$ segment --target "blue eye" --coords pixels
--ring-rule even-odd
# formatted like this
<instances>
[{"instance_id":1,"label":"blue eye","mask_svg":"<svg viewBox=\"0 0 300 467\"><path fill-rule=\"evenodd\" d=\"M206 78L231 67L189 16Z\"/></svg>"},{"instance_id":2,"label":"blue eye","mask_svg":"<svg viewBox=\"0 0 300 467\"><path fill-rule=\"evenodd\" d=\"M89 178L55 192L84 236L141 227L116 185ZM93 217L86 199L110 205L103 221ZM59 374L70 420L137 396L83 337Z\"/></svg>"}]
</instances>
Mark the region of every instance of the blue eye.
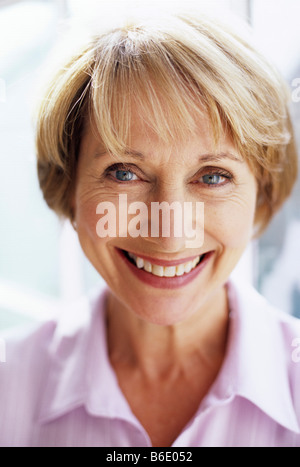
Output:
<instances>
[{"instance_id":1,"label":"blue eye","mask_svg":"<svg viewBox=\"0 0 300 467\"><path fill-rule=\"evenodd\" d=\"M128 170L116 170L115 172L115 176L117 180L122 181L128 181L132 180L135 175L134 173Z\"/></svg>"},{"instance_id":2,"label":"blue eye","mask_svg":"<svg viewBox=\"0 0 300 467\"><path fill-rule=\"evenodd\" d=\"M109 178L116 182L122 182L127 183L125 182L137 181L141 178L137 176L135 166L132 171L131 168L129 164L117 163L112 165L105 169L104 174L104 176Z\"/></svg>"},{"instance_id":3,"label":"blue eye","mask_svg":"<svg viewBox=\"0 0 300 467\"><path fill-rule=\"evenodd\" d=\"M211 173L213 174L207 174L202 177L203 183L210 185L218 185L222 183L226 177L223 176L218 174L215 174Z\"/></svg>"}]
</instances>

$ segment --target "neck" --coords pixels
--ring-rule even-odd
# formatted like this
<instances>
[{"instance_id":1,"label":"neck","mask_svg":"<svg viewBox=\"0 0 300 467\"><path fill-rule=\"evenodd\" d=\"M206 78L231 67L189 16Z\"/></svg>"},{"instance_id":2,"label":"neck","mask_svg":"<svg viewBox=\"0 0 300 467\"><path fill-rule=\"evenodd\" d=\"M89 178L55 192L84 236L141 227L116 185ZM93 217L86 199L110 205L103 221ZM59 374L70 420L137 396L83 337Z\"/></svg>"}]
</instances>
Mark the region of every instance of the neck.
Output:
<instances>
[{"instance_id":1,"label":"neck","mask_svg":"<svg viewBox=\"0 0 300 467\"><path fill-rule=\"evenodd\" d=\"M226 349L228 322L228 309L226 288L222 287L215 295L212 300L205 304L192 316L183 322L168 326L155 325L142 320L129 310L124 307L114 296L110 294L108 300L107 314L109 355L112 365L137 370L146 377L153 379L160 378L180 369L185 371L199 363L210 369L221 364Z\"/></svg>"}]
</instances>

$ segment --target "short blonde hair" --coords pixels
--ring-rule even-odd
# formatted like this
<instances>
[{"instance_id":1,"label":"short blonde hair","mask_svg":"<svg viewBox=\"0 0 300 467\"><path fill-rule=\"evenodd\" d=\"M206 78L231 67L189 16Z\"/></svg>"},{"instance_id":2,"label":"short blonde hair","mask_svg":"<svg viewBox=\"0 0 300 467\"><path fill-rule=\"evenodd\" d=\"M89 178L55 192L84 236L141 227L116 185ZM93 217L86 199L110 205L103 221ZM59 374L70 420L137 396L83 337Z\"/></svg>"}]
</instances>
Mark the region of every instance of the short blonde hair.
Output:
<instances>
[{"instance_id":1,"label":"short blonde hair","mask_svg":"<svg viewBox=\"0 0 300 467\"><path fill-rule=\"evenodd\" d=\"M185 15L178 15L159 20L135 21L92 38L88 44L61 69L55 77L40 107L37 124L37 140L38 174L41 188L47 204L60 215L73 219L71 198L76 180L76 169L80 142L85 122L93 120L104 147L114 155L125 150L130 134L130 122L132 105L138 105L155 132L165 141L186 136L188 132L194 132L197 126L197 117L205 111L209 114L215 142L224 128L229 132L236 147L249 164L255 175L258 183L258 197L256 213L256 229L261 232L290 193L297 176L297 156L289 113L289 92L278 72L247 41L214 19L203 16L198 18Z\"/></svg>"}]
</instances>

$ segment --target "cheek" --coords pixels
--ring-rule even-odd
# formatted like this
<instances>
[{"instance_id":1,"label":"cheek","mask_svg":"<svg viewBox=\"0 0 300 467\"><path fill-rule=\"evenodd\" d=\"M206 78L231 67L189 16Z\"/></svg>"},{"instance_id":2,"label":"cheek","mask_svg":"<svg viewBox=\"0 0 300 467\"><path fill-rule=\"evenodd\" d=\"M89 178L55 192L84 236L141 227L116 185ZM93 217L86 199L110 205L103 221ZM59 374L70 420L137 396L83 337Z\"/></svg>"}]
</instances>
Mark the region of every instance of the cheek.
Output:
<instances>
[{"instance_id":1,"label":"cheek","mask_svg":"<svg viewBox=\"0 0 300 467\"><path fill-rule=\"evenodd\" d=\"M98 220L96 212L96 208L98 203L96 200L85 200L79 197L76 201L76 218L77 228L78 234L88 234L89 237L93 238L97 238L96 228L97 220Z\"/></svg>"},{"instance_id":2,"label":"cheek","mask_svg":"<svg viewBox=\"0 0 300 467\"><path fill-rule=\"evenodd\" d=\"M100 238L97 234L97 223L99 219L99 215L97 213L97 205L103 200L104 196L101 192L92 185L92 183L83 179L84 180L80 180L76 188L75 199L75 219L77 226L77 232L81 246L86 255L93 264L93 259L96 254L97 257L97 251L103 251L103 248L107 242L107 238Z\"/></svg>"},{"instance_id":3,"label":"cheek","mask_svg":"<svg viewBox=\"0 0 300 467\"><path fill-rule=\"evenodd\" d=\"M107 278L107 269L109 262L107 255L108 254L107 247L108 241L110 240L108 237L100 238L97 233L97 223L99 219L99 216L96 211L97 206L100 201L98 196L80 196L78 193L76 200L76 214L75 218L77 226L77 232L79 241L82 249L85 255L101 276Z\"/></svg>"},{"instance_id":4,"label":"cheek","mask_svg":"<svg viewBox=\"0 0 300 467\"><path fill-rule=\"evenodd\" d=\"M106 192L98 187L95 187L91 181L84 178L79 183L76 189L75 200L75 218L77 225L77 231L79 232L88 234L92 238L102 240L102 239L98 238L96 228L100 217L97 213L98 204L103 202L115 205L116 201L115 196L108 196Z\"/></svg>"},{"instance_id":5,"label":"cheek","mask_svg":"<svg viewBox=\"0 0 300 467\"><path fill-rule=\"evenodd\" d=\"M252 237L255 212L255 199L253 199L251 203L237 202L227 202L217 207L211 208L208 205L205 214L205 233L212 237L225 247L232 249L239 249L245 247Z\"/></svg>"}]
</instances>

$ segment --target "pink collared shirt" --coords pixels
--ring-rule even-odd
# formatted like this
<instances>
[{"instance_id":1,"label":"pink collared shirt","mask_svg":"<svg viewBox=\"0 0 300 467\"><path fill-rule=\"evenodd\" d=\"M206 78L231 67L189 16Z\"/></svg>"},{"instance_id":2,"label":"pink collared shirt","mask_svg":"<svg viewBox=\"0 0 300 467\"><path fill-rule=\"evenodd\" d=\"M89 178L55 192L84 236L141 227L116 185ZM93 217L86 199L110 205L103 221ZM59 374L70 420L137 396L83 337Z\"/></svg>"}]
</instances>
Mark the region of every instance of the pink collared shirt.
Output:
<instances>
[{"instance_id":1,"label":"pink collared shirt","mask_svg":"<svg viewBox=\"0 0 300 467\"><path fill-rule=\"evenodd\" d=\"M65 310L58 321L44 323L25 335L6 336L6 363L0 363L0 446L14 446L53 447L58 446L151 447L151 442L148 435L132 412L118 385L117 379L108 359L106 340L104 308L106 289L95 299L77 304L76 308ZM300 362L293 358L293 341L300 336L300 321L274 309L250 286L230 281L228 287L231 312L227 353L221 370L212 387L201 403L196 413L174 442L173 447L230 446L300 446Z\"/></svg>"}]
</instances>

